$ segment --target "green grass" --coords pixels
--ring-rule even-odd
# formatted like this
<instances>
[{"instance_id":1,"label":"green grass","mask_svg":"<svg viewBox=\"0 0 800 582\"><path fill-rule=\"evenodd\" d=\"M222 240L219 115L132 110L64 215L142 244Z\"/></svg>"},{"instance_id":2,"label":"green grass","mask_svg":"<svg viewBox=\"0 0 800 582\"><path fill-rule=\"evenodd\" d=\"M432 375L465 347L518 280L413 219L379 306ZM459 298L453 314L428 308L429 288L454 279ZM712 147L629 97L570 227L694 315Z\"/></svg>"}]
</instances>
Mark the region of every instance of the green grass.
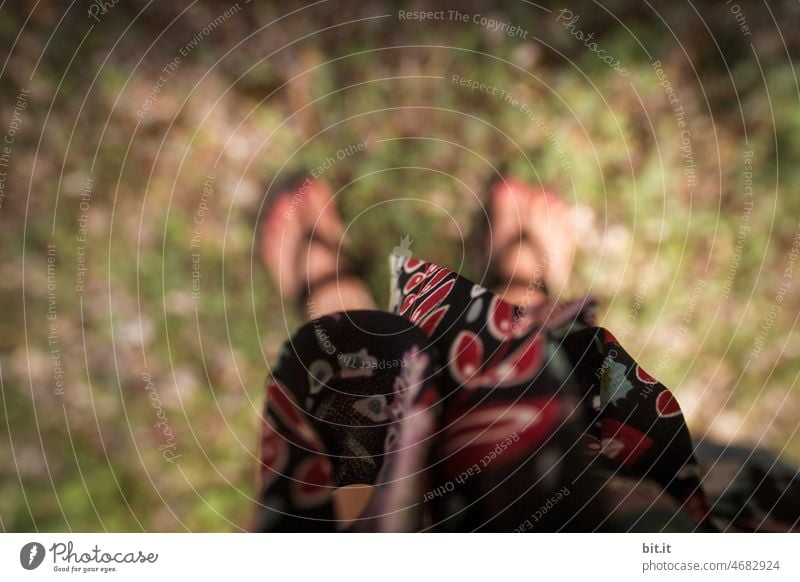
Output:
<instances>
[{"instance_id":1,"label":"green grass","mask_svg":"<svg viewBox=\"0 0 800 582\"><path fill-rule=\"evenodd\" d=\"M297 42L263 63L256 61L300 35L370 14L366 6L315 10L253 37L219 65L216 61L252 28L243 17L229 20L183 61L140 126L136 114L161 68L220 9L208 3L180 21L135 65L155 36L171 19L154 13L130 29L102 69L101 63L134 14L118 4L89 37L57 95L56 88L86 28L81 14L57 31L32 82L27 81L39 50L15 53L0 89L5 104L24 86L32 87L31 106L14 146L8 196L0 212L2 420L14 446L0 448L0 520L5 530L228 530L246 526L252 511L258 424L265 375L281 343L300 322L297 312L282 310L273 285L251 254L255 219L267 184L276 175L318 165L341 148L367 141L367 149L338 162L323 175L340 191L337 203L378 304L387 303L387 255L404 234L412 236L414 254L479 276L469 235L494 165L558 190L593 220L583 224L580 260L570 284L571 294L596 293L602 301L602 325L625 330L638 292L642 300L623 343L647 368L675 390L696 433L766 446L798 462L797 285L785 297L761 355L748 363L755 335L774 301L800 217L799 119L797 81L782 49L761 41L776 34L762 17L751 13L766 89L751 50L743 49L724 10L712 19L739 91L746 130L725 69L712 43L679 24L692 13L669 12L703 82L699 84L679 46L659 20L637 11L624 18L653 57L660 59L686 113L699 181L690 196L682 170L680 130L646 55L627 31L580 2L575 9L609 53L620 56L631 75L623 80L545 14L526 5L482 11L520 23L574 62L574 66L540 43L490 34L476 24L404 25L393 18L340 27ZM57 323L66 381L64 396L55 395L47 335L46 244L57 245ZM742 160L746 149L754 150L754 203L740 263L729 296L721 295L734 253L743 210ZM87 292L74 292L80 193L92 167L94 181L89 216ZM191 301L191 237L204 179L214 174L216 187L201 230L201 300ZM175 437L179 463L167 463L157 448L164 443L141 375L149 372ZM453 73L508 91L543 119L544 130L502 99L452 84ZM42 48L58 19L46 13L25 32L26 43ZM9 46L24 16L14 13L0 15L2 43ZM278 14L276 7L252 6L252 22L267 23ZM698 281L706 282L686 323L682 323ZM424 44L444 46L363 52L377 47Z\"/></svg>"}]
</instances>

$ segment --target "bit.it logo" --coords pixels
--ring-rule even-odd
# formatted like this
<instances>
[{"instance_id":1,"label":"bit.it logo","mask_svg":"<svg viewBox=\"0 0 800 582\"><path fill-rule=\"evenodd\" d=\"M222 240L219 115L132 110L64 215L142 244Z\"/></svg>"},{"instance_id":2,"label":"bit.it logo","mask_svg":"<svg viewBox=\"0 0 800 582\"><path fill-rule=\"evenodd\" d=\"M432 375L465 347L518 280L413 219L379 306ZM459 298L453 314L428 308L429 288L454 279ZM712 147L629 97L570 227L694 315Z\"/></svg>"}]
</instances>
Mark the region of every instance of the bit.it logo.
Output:
<instances>
[{"instance_id":1,"label":"bit.it logo","mask_svg":"<svg viewBox=\"0 0 800 582\"><path fill-rule=\"evenodd\" d=\"M43 545L37 542L29 542L23 546L20 552L20 562L23 568L27 570L32 570L40 566L44 559L45 555L45 549Z\"/></svg>"}]
</instances>

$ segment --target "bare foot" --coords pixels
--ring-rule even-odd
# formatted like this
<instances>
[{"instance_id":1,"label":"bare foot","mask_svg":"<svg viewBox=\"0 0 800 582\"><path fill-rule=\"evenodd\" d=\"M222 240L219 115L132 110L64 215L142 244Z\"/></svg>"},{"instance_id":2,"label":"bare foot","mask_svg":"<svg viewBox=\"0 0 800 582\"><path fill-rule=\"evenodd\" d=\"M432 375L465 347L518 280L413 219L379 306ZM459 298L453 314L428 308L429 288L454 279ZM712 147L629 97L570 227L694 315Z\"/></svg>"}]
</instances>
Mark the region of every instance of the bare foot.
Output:
<instances>
[{"instance_id":1,"label":"bare foot","mask_svg":"<svg viewBox=\"0 0 800 582\"><path fill-rule=\"evenodd\" d=\"M516 305L533 307L544 302L549 295L559 295L562 291L571 268L576 246L576 233L569 207L561 197L552 192L531 186L514 178L496 182L490 194L490 203L493 220L491 241L492 257L496 265L496 277L499 281L492 290L500 294L508 301Z\"/></svg>"},{"instance_id":2,"label":"bare foot","mask_svg":"<svg viewBox=\"0 0 800 582\"><path fill-rule=\"evenodd\" d=\"M275 281L283 298L301 303L308 319L314 319L333 312L357 309L375 309L375 303L363 282L350 273L348 264L340 252L344 229L335 207L329 185L323 181L307 179L286 190L270 194L278 197L263 218L260 243L262 260Z\"/></svg>"},{"instance_id":3,"label":"bare foot","mask_svg":"<svg viewBox=\"0 0 800 582\"><path fill-rule=\"evenodd\" d=\"M355 484L338 488L334 490L332 495L336 514L340 527L347 525L362 515L373 493L373 486L365 484Z\"/></svg>"}]
</instances>

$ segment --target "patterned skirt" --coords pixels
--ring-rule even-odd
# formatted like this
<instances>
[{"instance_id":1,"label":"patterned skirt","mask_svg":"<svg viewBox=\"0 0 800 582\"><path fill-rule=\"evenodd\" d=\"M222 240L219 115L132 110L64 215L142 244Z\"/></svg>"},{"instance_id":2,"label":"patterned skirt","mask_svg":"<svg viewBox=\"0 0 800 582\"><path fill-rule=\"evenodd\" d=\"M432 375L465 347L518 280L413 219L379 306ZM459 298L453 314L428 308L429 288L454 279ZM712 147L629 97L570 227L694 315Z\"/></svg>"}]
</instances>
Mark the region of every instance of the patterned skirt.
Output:
<instances>
[{"instance_id":1,"label":"patterned skirt","mask_svg":"<svg viewBox=\"0 0 800 582\"><path fill-rule=\"evenodd\" d=\"M514 306L449 269L416 259L393 257L390 311L349 311L321 317L305 324L283 345L268 383L261 438L259 500L255 530L271 531L788 531L800 519L800 483L795 472L768 456L759 474L753 454L735 461L708 446L711 469L737 473L736 487L730 479L711 496L706 490L713 474L700 470L696 450L676 398L636 363L609 331L595 325L596 302L590 297L576 301L544 303L533 309ZM335 517L332 492L348 484L373 484L373 494L361 517L345 526Z\"/></svg>"}]
</instances>

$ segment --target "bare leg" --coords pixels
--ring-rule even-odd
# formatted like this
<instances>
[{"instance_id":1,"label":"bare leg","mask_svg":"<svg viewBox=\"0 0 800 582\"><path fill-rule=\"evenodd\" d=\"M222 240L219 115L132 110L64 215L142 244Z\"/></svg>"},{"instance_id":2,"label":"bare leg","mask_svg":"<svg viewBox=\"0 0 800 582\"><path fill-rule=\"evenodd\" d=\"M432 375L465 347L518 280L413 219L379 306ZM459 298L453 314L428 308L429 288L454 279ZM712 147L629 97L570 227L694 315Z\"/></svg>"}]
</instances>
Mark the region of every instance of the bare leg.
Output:
<instances>
[{"instance_id":1,"label":"bare leg","mask_svg":"<svg viewBox=\"0 0 800 582\"><path fill-rule=\"evenodd\" d=\"M493 216L491 246L503 283L491 291L502 295L505 300L513 304L532 308L546 301L549 293L557 296L562 292L574 259L576 244L575 229L569 207L560 196L513 179L498 182L491 193L490 202Z\"/></svg>"},{"instance_id":2,"label":"bare leg","mask_svg":"<svg viewBox=\"0 0 800 582\"><path fill-rule=\"evenodd\" d=\"M278 285L281 296L292 301L308 292L308 298L303 307L307 319L314 319L333 312L358 309L375 309L375 303L365 284L359 279L349 274L342 268L344 260L337 252L344 232L340 218L333 203L330 187L324 181L307 182L302 191L302 195L294 199L292 195L282 196L265 218L261 238L261 255L266 267ZM315 238L309 240L308 234L312 232Z\"/></svg>"},{"instance_id":3,"label":"bare leg","mask_svg":"<svg viewBox=\"0 0 800 582\"><path fill-rule=\"evenodd\" d=\"M361 515L372 495L373 489L372 485L358 484L338 488L334 491L333 496L334 505L338 519L344 525L356 519Z\"/></svg>"},{"instance_id":4,"label":"bare leg","mask_svg":"<svg viewBox=\"0 0 800 582\"><path fill-rule=\"evenodd\" d=\"M333 202L330 187L325 183L318 181L303 187L301 198L294 198L294 194L281 197L265 218L261 234L261 255L267 270L275 280L284 299L294 301L306 291L310 291L303 307L306 320L313 320L333 312L362 309L375 309L375 303L366 285L358 278L348 274L341 268L343 259L336 253L345 232ZM372 493L372 485L352 485L334 490L333 499L337 518L345 524L360 516ZM309 231L316 237L309 240Z\"/></svg>"}]
</instances>

